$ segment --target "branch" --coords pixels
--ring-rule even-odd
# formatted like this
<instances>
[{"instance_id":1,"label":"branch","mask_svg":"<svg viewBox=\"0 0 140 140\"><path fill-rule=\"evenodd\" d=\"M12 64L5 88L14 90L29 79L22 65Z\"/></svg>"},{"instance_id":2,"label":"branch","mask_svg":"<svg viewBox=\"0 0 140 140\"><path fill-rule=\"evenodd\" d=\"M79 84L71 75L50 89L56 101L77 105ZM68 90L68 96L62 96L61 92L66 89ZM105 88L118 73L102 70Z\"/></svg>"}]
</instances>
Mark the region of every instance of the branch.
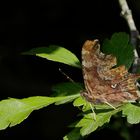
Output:
<instances>
[{"instance_id":1,"label":"branch","mask_svg":"<svg viewBox=\"0 0 140 140\"><path fill-rule=\"evenodd\" d=\"M134 21L133 18L131 10L130 10L126 1L127 0L118 0L122 11L121 10L121 15L123 16L127 23L130 31L131 37L131 44L133 45L134 49L134 62L132 67L132 71L133 73L137 72L138 69L140 65L140 60L137 50L137 48L140 44L140 38L139 33L137 29Z\"/></svg>"}]
</instances>

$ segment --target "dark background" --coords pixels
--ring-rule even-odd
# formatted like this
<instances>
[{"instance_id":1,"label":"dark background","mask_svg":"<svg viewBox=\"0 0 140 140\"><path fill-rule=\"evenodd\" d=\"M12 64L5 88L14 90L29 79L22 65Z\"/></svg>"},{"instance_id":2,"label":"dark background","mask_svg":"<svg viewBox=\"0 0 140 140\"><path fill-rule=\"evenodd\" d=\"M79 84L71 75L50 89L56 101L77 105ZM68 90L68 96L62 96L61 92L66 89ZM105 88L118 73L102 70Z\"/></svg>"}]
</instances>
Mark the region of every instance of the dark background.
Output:
<instances>
[{"instance_id":1,"label":"dark background","mask_svg":"<svg viewBox=\"0 0 140 140\"><path fill-rule=\"evenodd\" d=\"M33 3L21 1L16 2L10 1L11 2L4 1L0 2L0 94L1 100L9 97L18 98L22 98L39 95L48 96L51 94L51 86L67 80L58 70L60 67L65 72L73 79L77 81L82 81L82 71L60 64L32 56L23 56L19 54L22 52L27 51L33 48L53 44L62 46L70 50L80 58L81 47L85 40L90 39L99 39L101 43L106 38L111 36L115 32L130 32L125 21L120 15L120 8L117 0L88 0L84 1L66 0L41 0ZM23 122L19 125L7 129L0 132L0 140L11 139L19 140L17 139L52 140L59 140L70 130L65 127L76 119L78 113L78 109L76 109L70 104L63 106L54 106L52 105L46 108L34 112ZM97 139L120 139L120 132L115 131L107 127L93 134L88 138ZM129 5L133 12L135 22L138 28L140 27L140 4L139 0L129 0ZM139 125L135 125L130 129L133 139L137 138Z\"/></svg>"}]
</instances>

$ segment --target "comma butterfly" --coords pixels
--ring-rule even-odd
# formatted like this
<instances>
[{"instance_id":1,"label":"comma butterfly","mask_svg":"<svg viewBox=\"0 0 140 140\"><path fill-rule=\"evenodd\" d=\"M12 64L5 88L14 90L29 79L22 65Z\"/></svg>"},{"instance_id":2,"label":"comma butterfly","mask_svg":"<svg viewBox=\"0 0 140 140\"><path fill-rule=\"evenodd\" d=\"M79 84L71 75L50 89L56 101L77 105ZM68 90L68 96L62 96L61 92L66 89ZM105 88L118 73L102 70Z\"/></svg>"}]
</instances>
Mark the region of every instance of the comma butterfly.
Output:
<instances>
[{"instance_id":1,"label":"comma butterfly","mask_svg":"<svg viewBox=\"0 0 140 140\"><path fill-rule=\"evenodd\" d=\"M140 99L140 93L137 86L136 85L136 81L139 77L140 79L140 74L135 74L129 73L125 66L123 65L114 68L115 65L116 67L117 62L116 58L112 55L107 55L101 52L100 49L100 45L98 40L91 41L87 40L84 44L82 48L82 62L83 76L86 90L80 94L85 97L86 100L90 102L95 104L102 103L106 103L113 106L121 104L125 102L138 100L139 97Z\"/></svg>"}]
</instances>

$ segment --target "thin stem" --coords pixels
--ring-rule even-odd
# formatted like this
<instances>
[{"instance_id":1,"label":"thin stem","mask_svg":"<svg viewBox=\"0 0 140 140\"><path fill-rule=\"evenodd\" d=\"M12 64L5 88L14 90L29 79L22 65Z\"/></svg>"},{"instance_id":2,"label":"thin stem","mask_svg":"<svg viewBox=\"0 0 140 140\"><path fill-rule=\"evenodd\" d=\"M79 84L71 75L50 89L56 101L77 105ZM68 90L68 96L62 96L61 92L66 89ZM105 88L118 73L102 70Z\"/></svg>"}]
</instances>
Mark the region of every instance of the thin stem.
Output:
<instances>
[{"instance_id":1,"label":"thin stem","mask_svg":"<svg viewBox=\"0 0 140 140\"><path fill-rule=\"evenodd\" d=\"M139 40L140 36L139 38L139 33L137 29L134 21L133 18L131 10L129 8L126 0L118 0L122 11L121 10L121 15L123 16L127 23L130 31L131 37L131 44L133 45L134 49L134 61L132 69L133 70L131 71L135 73L137 71L139 64L139 58L137 50L136 49L138 45L139 47L139 42L140 42Z\"/></svg>"}]
</instances>

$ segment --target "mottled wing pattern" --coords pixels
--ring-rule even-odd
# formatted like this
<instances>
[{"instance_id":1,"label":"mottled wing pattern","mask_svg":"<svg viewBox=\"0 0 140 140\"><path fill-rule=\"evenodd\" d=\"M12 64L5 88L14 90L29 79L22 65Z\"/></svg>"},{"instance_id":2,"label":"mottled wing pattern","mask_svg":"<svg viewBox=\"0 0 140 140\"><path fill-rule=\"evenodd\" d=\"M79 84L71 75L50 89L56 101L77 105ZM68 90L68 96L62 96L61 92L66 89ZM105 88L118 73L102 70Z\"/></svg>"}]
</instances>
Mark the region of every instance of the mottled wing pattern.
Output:
<instances>
[{"instance_id":1,"label":"mottled wing pattern","mask_svg":"<svg viewBox=\"0 0 140 140\"><path fill-rule=\"evenodd\" d=\"M83 46L82 49L82 62L83 76L86 90L82 93L82 97L83 95L89 102L98 103L103 103L107 102L111 104L118 104L129 101L133 101L137 100L140 96L139 91L136 85L136 81L139 77L140 79L140 74L134 74L128 73L128 72L124 65L115 68L111 68L113 67L117 64L116 59L117 58L111 55L106 55L101 52L100 51L100 45L98 40L93 40L95 41L86 41Z\"/></svg>"}]
</instances>

